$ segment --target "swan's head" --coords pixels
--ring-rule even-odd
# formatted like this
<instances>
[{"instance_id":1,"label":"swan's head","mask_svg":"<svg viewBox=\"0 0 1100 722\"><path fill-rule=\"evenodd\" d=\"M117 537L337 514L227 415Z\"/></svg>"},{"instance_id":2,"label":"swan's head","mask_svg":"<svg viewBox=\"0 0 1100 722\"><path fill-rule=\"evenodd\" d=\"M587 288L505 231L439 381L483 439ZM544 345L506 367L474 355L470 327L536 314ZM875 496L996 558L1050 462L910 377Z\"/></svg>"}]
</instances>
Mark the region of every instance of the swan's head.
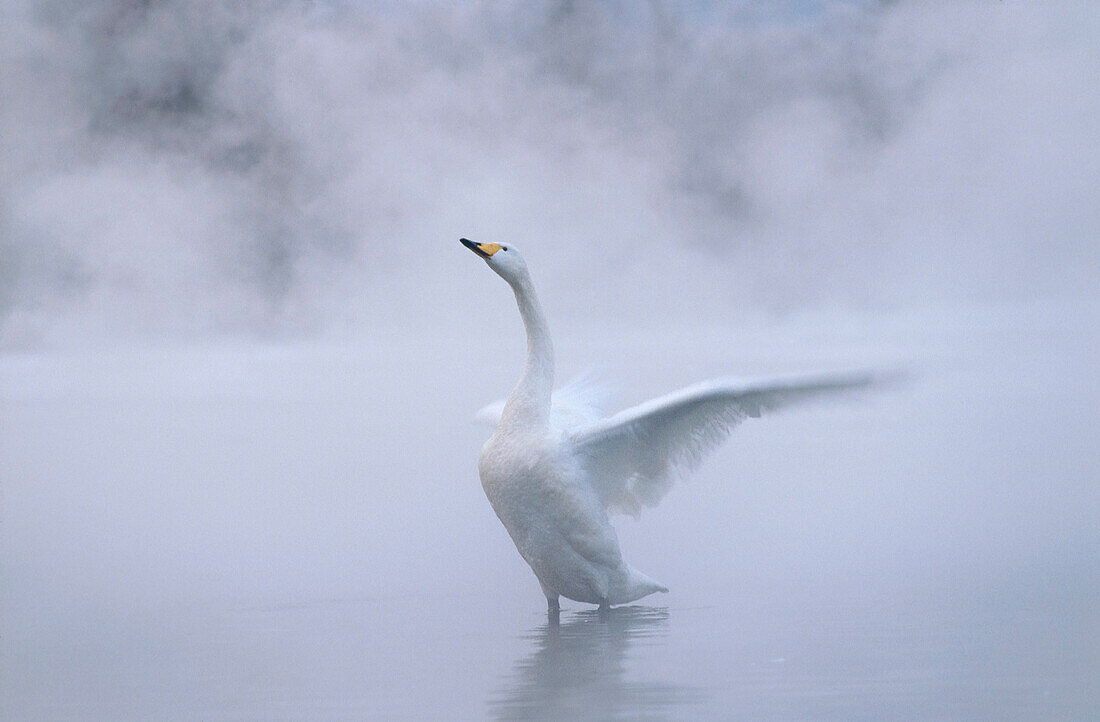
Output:
<instances>
[{"instance_id":1,"label":"swan's head","mask_svg":"<svg viewBox=\"0 0 1100 722\"><path fill-rule=\"evenodd\" d=\"M477 243L462 237L461 243L485 260L489 267L510 283L520 278L527 271L525 263L521 255L511 244L484 243Z\"/></svg>"}]
</instances>

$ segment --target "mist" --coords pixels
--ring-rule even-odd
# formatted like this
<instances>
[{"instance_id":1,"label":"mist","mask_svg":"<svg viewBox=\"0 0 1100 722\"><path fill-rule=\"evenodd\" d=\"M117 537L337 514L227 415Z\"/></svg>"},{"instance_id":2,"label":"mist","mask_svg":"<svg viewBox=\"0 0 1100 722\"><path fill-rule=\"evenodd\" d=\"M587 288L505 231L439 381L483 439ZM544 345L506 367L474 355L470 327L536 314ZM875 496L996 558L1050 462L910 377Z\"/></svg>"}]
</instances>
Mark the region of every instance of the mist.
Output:
<instances>
[{"instance_id":1,"label":"mist","mask_svg":"<svg viewBox=\"0 0 1100 722\"><path fill-rule=\"evenodd\" d=\"M1100 702L1098 423L1100 138L1100 12L1090 3L953 2L599 3L188 2L9 0L0 9L0 605L3 712L12 719L436 716L715 716L847 718L912 714L912 699L941 699L918 716L1089 716ZM907 383L856 399L751 421L656 509L616 523L626 559L673 590L606 624L574 604L557 629L543 626L540 589L490 509L477 482L476 454L490 431L471 421L476 409L509 393L523 365L523 332L509 288L457 242L459 236L516 244L525 255L552 326L561 380L593 370L619 387L616 409L709 377L860 368L906 369ZM599 670L570 678L560 667Z\"/></svg>"},{"instance_id":2,"label":"mist","mask_svg":"<svg viewBox=\"0 0 1100 722\"><path fill-rule=\"evenodd\" d=\"M800 3L765 11L749 3L687 9L661 4L516 3L416 5L268 2L228 11L216 3L12 2L4 10L3 344L11 348L138 335L279 334L374 325L387 301L434 321L440 305L418 302L427 286L459 295L468 290L453 282L453 236L509 239L540 255L543 284L582 286L625 315L651 317L654 276L665 294L684 294L716 316L829 304L860 308L899 307L939 300L1009 300L1086 292L1097 261L1096 155L1083 146L1097 131L1095 15L1084 3L1053 9L979 2L942 4Z\"/></svg>"}]
</instances>

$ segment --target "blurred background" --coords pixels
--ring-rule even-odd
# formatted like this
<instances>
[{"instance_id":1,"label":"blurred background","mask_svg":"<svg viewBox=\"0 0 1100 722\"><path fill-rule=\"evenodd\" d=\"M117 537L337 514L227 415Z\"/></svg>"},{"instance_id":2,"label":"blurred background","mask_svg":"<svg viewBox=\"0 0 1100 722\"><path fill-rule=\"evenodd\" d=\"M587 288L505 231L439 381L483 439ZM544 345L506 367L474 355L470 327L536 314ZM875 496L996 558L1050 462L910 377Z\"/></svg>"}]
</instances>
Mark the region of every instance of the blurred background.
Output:
<instances>
[{"instance_id":1,"label":"blurred background","mask_svg":"<svg viewBox=\"0 0 1100 722\"><path fill-rule=\"evenodd\" d=\"M1 708L10 718L331 717L385 714L535 715L546 678L508 675L545 659L524 633L539 621L544 600L478 488L476 453L489 432L470 421L476 409L508 393L523 364L523 332L510 290L456 239L514 243L525 255L553 327L561 381L592 368L619 387L618 408L708 377L882 366L912 370L910 384L855 401L749 422L660 508L618 524L626 559L673 590L644 602L665 610L601 630L617 642L569 649L619 671L598 695L661 715L688 703L766 716L905 712L916 698L948 700L928 716L983 716L993 711L1094 713L1100 697L1100 510L1097 376L1100 250L1100 12L1093 3L812 1L756 2L470 2L7 0L0 6L0 533ZM825 667L898 648L892 685L859 687L848 706L822 707ZM822 618L865 635L827 637L799 674L748 687L707 674L795 657ZM650 696L623 693L622 679L660 681ZM946 629L933 652L905 646Z\"/></svg>"}]
</instances>

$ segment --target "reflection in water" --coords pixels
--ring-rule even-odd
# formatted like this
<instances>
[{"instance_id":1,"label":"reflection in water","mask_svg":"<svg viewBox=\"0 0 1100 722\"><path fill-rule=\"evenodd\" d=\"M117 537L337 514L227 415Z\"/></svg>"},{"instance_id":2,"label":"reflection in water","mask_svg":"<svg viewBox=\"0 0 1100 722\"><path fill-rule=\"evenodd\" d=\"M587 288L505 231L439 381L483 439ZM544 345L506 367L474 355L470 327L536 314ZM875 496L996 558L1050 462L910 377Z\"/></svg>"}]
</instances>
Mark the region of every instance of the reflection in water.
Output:
<instances>
[{"instance_id":1,"label":"reflection in water","mask_svg":"<svg viewBox=\"0 0 1100 722\"><path fill-rule=\"evenodd\" d=\"M591 610L568 614L564 622L554 615L527 635L533 649L530 654L518 662L505 686L489 702L490 709L500 719L558 718L665 717L678 707L700 701L700 690L669 683L628 678L627 670L631 647L657 645L668 634L668 611L664 608L629 606L603 610Z\"/></svg>"}]
</instances>

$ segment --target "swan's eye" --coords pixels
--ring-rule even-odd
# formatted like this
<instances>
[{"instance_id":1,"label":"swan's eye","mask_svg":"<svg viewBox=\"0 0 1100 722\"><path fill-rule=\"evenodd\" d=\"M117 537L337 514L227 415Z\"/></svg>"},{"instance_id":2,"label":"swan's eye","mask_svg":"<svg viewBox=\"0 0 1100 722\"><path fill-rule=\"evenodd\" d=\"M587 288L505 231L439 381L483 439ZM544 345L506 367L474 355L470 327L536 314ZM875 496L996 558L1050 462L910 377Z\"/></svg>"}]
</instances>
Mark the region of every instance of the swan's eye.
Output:
<instances>
[{"instance_id":1,"label":"swan's eye","mask_svg":"<svg viewBox=\"0 0 1100 722\"><path fill-rule=\"evenodd\" d=\"M506 251L508 250L508 247L506 246L501 246L501 250Z\"/></svg>"}]
</instances>

